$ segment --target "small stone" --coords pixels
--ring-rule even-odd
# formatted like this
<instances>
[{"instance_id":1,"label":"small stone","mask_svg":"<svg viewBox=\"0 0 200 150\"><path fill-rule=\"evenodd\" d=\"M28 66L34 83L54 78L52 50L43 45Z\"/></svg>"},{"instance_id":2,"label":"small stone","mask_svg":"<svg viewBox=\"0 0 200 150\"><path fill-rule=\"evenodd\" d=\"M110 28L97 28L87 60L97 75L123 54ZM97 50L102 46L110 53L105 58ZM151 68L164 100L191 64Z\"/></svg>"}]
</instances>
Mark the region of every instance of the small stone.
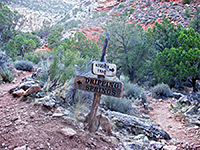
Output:
<instances>
[{"instance_id":1,"label":"small stone","mask_svg":"<svg viewBox=\"0 0 200 150\"><path fill-rule=\"evenodd\" d=\"M26 92L22 89L19 90L12 93L13 97L19 97L24 95L25 93Z\"/></svg>"},{"instance_id":2,"label":"small stone","mask_svg":"<svg viewBox=\"0 0 200 150\"><path fill-rule=\"evenodd\" d=\"M65 114L61 113L55 113L51 116L54 117L61 117Z\"/></svg>"},{"instance_id":3,"label":"small stone","mask_svg":"<svg viewBox=\"0 0 200 150\"><path fill-rule=\"evenodd\" d=\"M164 146L162 143L154 141L150 141L150 145L151 149L159 150L163 148L162 147Z\"/></svg>"},{"instance_id":4,"label":"small stone","mask_svg":"<svg viewBox=\"0 0 200 150\"><path fill-rule=\"evenodd\" d=\"M167 146L166 144L163 148L163 150L176 150L177 148L177 146L171 145Z\"/></svg>"},{"instance_id":5,"label":"small stone","mask_svg":"<svg viewBox=\"0 0 200 150\"><path fill-rule=\"evenodd\" d=\"M26 146L27 147L25 144L24 146L18 147L13 150L26 150Z\"/></svg>"},{"instance_id":6,"label":"small stone","mask_svg":"<svg viewBox=\"0 0 200 150\"><path fill-rule=\"evenodd\" d=\"M37 115L33 112L30 113L30 118L33 118L31 119L35 118L35 115Z\"/></svg>"},{"instance_id":7,"label":"small stone","mask_svg":"<svg viewBox=\"0 0 200 150\"><path fill-rule=\"evenodd\" d=\"M68 137L71 137L77 134L77 132L71 128L66 128L68 127L64 128L60 130L62 134Z\"/></svg>"},{"instance_id":8,"label":"small stone","mask_svg":"<svg viewBox=\"0 0 200 150\"><path fill-rule=\"evenodd\" d=\"M45 149L45 146L42 144L40 144L40 149Z\"/></svg>"},{"instance_id":9,"label":"small stone","mask_svg":"<svg viewBox=\"0 0 200 150\"><path fill-rule=\"evenodd\" d=\"M170 126L169 124L168 128L172 128L171 124Z\"/></svg>"}]
</instances>

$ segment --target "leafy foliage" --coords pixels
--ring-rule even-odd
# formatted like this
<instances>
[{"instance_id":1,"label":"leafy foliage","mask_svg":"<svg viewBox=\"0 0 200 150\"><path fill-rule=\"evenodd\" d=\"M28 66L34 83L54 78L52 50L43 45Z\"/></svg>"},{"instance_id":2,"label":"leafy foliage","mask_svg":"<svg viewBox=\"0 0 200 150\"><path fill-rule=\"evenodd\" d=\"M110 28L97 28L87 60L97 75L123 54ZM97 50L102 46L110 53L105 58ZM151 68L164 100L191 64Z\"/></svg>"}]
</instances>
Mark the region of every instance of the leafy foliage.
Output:
<instances>
[{"instance_id":1,"label":"leafy foliage","mask_svg":"<svg viewBox=\"0 0 200 150\"><path fill-rule=\"evenodd\" d=\"M176 29L173 23L170 23L169 19L164 17L161 23L157 23L157 21L152 29L150 27L148 30L148 37L149 41L153 47L155 47L158 52L161 52L166 48L178 47L179 45L178 41L179 33L180 32L182 28L180 23Z\"/></svg>"},{"instance_id":2,"label":"leafy foliage","mask_svg":"<svg viewBox=\"0 0 200 150\"><path fill-rule=\"evenodd\" d=\"M96 43L94 42L89 41L91 40L87 40L86 36L81 32L76 32L74 36L75 37L68 38L70 39L65 39L63 42L62 47L64 51L75 51L80 53L80 57L85 58L94 58L98 56L99 56L100 52L100 51Z\"/></svg>"},{"instance_id":3,"label":"leafy foliage","mask_svg":"<svg viewBox=\"0 0 200 150\"><path fill-rule=\"evenodd\" d=\"M51 29L51 31L48 36L48 41L49 45L47 45L51 48L57 47L60 43L60 41L62 37L62 33L61 32L63 31L63 27L62 26L56 27L55 25L55 27Z\"/></svg>"},{"instance_id":4,"label":"leafy foliage","mask_svg":"<svg viewBox=\"0 0 200 150\"><path fill-rule=\"evenodd\" d=\"M22 18L22 21L18 21L23 17L15 11L16 12L13 12L6 6L1 3L0 4L0 48L3 47L3 48L5 47L5 43L9 41L12 37L13 36L16 34L15 28L16 26L20 27L23 23L24 20Z\"/></svg>"},{"instance_id":5,"label":"leafy foliage","mask_svg":"<svg viewBox=\"0 0 200 150\"><path fill-rule=\"evenodd\" d=\"M152 90L153 95L157 97L158 98L165 98L169 97L173 95L173 93L170 88L167 84L162 83L160 84L159 84L153 87Z\"/></svg>"},{"instance_id":6,"label":"leafy foliage","mask_svg":"<svg viewBox=\"0 0 200 150\"><path fill-rule=\"evenodd\" d=\"M178 40L180 44L181 45L177 48L173 48L169 49L167 48L162 52L158 53L154 65L155 76L159 82L164 82L169 84L174 83L172 82L176 80L180 81L183 79L189 78L193 86L193 89L195 92L196 88L196 80L199 79L200 71L199 67L200 63L200 35L197 33L192 29L186 30L188 29L183 29L180 33Z\"/></svg>"},{"instance_id":7,"label":"leafy foliage","mask_svg":"<svg viewBox=\"0 0 200 150\"><path fill-rule=\"evenodd\" d=\"M141 68L147 65L151 64L151 56L154 56L150 46L148 46L146 41L145 34L141 27L137 26L136 27L134 23L130 24L127 24L128 15L126 14L123 15L119 17L113 17L111 21L107 22L107 25L105 26L105 30L107 29L110 33L111 39L110 39L108 55L108 60L117 65L119 73L118 74L122 73L130 78L131 82L135 79L138 74L136 76L136 74L139 70Z\"/></svg>"},{"instance_id":8,"label":"leafy foliage","mask_svg":"<svg viewBox=\"0 0 200 150\"><path fill-rule=\"evenodd\" d=\"M34 49L38 46L39 46L39 41L37 37L28 33L23 33L15 35L13 39L8 41L8 43L6 45L6 49L8 54L13 58L17 56L22 56L20 57L24 58L25 54L29 52L33 52Z\"/></svg>"},{"instance_id":9,"label":"leafy foliage","mask_svg":"<svg viewBox=\"0 0 200 150\"><path fill-rule=\"evenodd\" d=\"M194 12L194 16L191 22L190 23L189 27L193 28L195 31L196 33L197 31L200 35L200 7L199 9L198 7L196 12Z\"/></svg>"}]
</instances>

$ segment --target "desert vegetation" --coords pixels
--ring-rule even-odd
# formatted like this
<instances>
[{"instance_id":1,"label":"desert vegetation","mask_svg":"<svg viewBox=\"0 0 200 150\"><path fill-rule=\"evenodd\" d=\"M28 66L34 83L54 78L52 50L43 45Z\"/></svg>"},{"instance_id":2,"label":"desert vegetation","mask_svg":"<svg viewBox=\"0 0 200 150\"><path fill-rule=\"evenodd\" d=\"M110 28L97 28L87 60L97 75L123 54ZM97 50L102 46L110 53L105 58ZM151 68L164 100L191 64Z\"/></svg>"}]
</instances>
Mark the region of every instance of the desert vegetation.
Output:
<instances>
[{"instance_id":1,"label":"desert vegetation","mask_svg":"<svg viewBox=\"0 0 200 150\"><path fill-rule=\"evenodd\" d=\"M170 136L158 127L150 124L143 126L146 122L137 117L145 119L150 119L148 115L152 110L150 105L151 101L166 101L170 99L170 109L174 114L176 118L180 118L186 122L193 120L192 123L199 126L200 95L199 91L200 85L200 23L199 6L195 12L185 12L186 18L192 18L188 27L179 24L175 25L167 16L163 16L162 20L146 30L138 23L130 20L131 16L136 10L134 8L128 9L124 9L128 6L125 2L120 4L113 10L126 10L119 15L111 15L108 17L106 11L98 12L92 12L93 16L89 19L105 19L106 21L101 27L100 39L91 41L88 37L87 33L79 32L78 28L85 24L80 19L72 19L66 23L65 21L71 17L69 15L59 22L53 25L48 22L44 23L44 25L41 29L30 32L24 32L19 29L25 21L25 17L16 11L12 11L6 6L7 2L4 2L4 4L0 3L0 81L1 87L7 83L14 83L18 73L24 71L33 72L32 77L22 80L21 84L9 92L16 96L18 90L24 90L21 98L36 104L40 104L48 108L62 107L63 112L69 111L69 116L73 118L83 126L85 125L86 113L89 113L93 98L93 94L86 92L78 91L73 88L74 75L90 76L95 77L91 73L91 65L92 61L99 61L106 33L110 33L109 47L107 53L107 62L116 64L117 68L117 75L112 80L123 82L124 89L122 98L118 98L102 96L100 106L100 113L108 116L115 125L112 129L123 135L122 130L131 135L143 134L150 140L158 140L157 135L161 139L170 140ZM43 6L38 7L38 1L20 1L22 6L35 10L40 9L45 12L47 8L50 13L64 14L66 9L72 8L71 4L61 3L52 6L53 1ZM72 15L77 15L81 8L77 8L72 11ZM30 94L30 87L37 87L37 91ZM182 3L187 4L193 3L193 1L183 0ZM9 1L10 3L18 5L18 1ZM31 81L28 85L24 86L22 84L27 81ZM77 31L67 36L65 35L73 30ZM147 147L144 143L141 148ZM39 50L47 48L44 52ZM149 129L144 132L144 127ZM98 130L100 125L96 125ZM131 121L135 122L134 126ZM151 6L151 10L155 9Z\"/></svg>"}]
</instances>

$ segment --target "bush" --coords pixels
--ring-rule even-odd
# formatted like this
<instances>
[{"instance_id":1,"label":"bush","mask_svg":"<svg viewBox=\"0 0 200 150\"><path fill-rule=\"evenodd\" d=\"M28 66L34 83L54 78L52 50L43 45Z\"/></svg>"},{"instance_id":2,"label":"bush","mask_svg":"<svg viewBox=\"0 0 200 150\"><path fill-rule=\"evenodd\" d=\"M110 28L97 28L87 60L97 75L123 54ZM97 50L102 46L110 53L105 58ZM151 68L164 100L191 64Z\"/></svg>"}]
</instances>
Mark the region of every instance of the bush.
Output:
<instances>
[{"instance_id":1,"label":"bush","mask_svg":"<svg viewBox=\"0 0 200 150\"><path fill-rule=\"evenodd\" d=\"M134 11L134 8L130 8L130 13L131 15Z\"/></svg>"},{"instance_id":2,"label":"bush","mask_svg":"<svg viewBox=\"0 0 200 150\"><path fill-rule=\"evenodd\" d=\"M124 6L125 5L121 4L117 7L119 8L123 8Z\"/></svg>"},{"instance_id":3,"label":"bush","mask_svg":"<svg viewBox=\"0 0 200 150\"><path fill-rule=\"evenodd\" d=\"M125 98L121 98L111 97L105 96L104 99L104 104L106 107L107 108L111 110L111 111L115 111L128 114L131 112L132 108L131 101L129 99Z\"/></svg>"},{"instance_id":4,"label":"bush","mask_svg":"<svg viewBox=\"0 0 200 150\"><path fill-rule=\"evenodd\" d=\"M142 91L140 87L136 84L132 84L129 82L125 84L124 87L125 95L124 93L125 97L130 98L134 98L135 99L140 98L140 97L142 93Z\"/></svg>"},{"instance_id":5,"label":"bush","mask_svg":"<svg viewBox=\"0 0 200 150\"><path fill-rule=\"evenodd\" d=\"M190 4L192 1L193 0L182 0L182 4Z\"/></svg>"},{"instance_id":6,"label":"bush","mask_svg":"<svg viewBox=\"0 0 200 150\"><path fill-rule=\"evenodd\" d=\"M14 67L18 70L29 71L30 73L33 69L34 64L32 62L28 61L21 60L19 61L14 62Z\"/></svg>"},{"instance_id":7,"label":"bush","mask_svg":"<svg viewBox=\"0 0 200 150\"><path fill-rule=\"evenodd\" d=\"M158 98L165 98L170 97L174 94L173 93L170 88L167 84L162 83L160 84L159 84L153 87L152 90L153 96L157 97Z\"/></svg>"},{"instance_id":8,"label":"bush","mask_svg":"<svg viewBox=\"0 0 200 150\"><path fill-rule=\"evenodd\" d=\"M9 83L13 81L14 77L13 72L8 69L2 69L1 67L0 71L0 75L4 82L9 82Z\"/></svg>"}]
</instances>

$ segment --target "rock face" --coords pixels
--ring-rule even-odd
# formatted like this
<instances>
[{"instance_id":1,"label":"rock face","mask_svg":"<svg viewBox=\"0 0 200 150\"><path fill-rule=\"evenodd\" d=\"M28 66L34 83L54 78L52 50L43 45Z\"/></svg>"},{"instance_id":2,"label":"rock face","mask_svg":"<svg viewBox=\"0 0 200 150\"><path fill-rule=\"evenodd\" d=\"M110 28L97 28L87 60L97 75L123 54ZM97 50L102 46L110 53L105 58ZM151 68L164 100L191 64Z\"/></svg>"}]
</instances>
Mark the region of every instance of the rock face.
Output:
<instances>
[{"instance_id":1,"label":"rock face","mask_svg":"<svg viewBox=\"0 0 200 150\"><path fill-rule=\"evenodd\" d=\"M147 121L141 119L137 117L124 114L118 112L108 111L105 113L108 114L109 118L111 118L111 119L119 130L123 128L131 134L137 135L140 134L144 134L150 139L156 140L161 139L170 140L171 138L168 133L163 130L157 126L147 122Z\"/></svg>"}]
</instances>

